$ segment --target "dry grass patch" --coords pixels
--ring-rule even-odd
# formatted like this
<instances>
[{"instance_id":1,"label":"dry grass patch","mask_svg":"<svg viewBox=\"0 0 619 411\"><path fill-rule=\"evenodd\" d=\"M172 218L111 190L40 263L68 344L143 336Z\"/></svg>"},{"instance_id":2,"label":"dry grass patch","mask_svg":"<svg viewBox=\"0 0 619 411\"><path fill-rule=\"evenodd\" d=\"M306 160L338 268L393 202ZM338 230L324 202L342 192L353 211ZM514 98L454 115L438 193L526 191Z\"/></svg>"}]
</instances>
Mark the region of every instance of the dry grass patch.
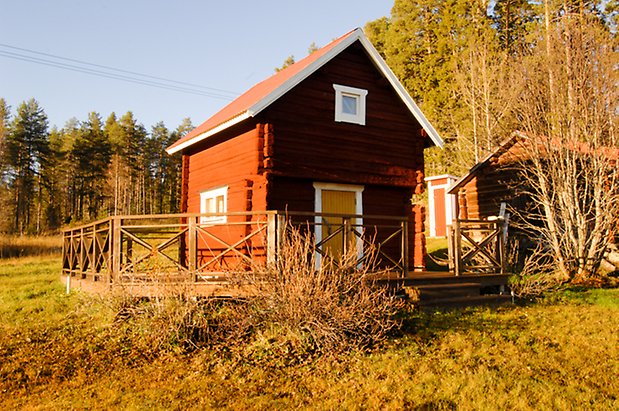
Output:
<instances>
[{"instance_id":1,"label":"dry grass patch","mask_svg":"<svg viewBox=\"0 0 619 411\"><path fill-rule=\"evenodd\" d=\"M329 356L316 356L304 362L284 360L290 357L272 352L284 336L264 332L247 346L246 357L233 356L206 346L187 351L168 341L156 352L145 345L151 336L140 337L147 330L128 320L114 322L116 311L108 303L75 293L67 297L59 279L59 260L48 259L39 262L32 260L14 264L0 263L0 408L89 409L188 409L230 408L235 409L479 409L483 410L594 409L619 409L619 334L619 289L596 290L576 289L558 292L533 304L499 309L477 309L426 314L403 313L403 332L397 337L388 337L380 348L369 352L356 350ZM259 361L259 346L270 347Z\"/></svg>"},{"instance_id":2,"label":"dry grass patch","mask_svg":"<svg viewBox=\"0 0 619 411\"><path fill-rule=\"evenodd\" d=\"M352 350L364 350L376 347L398 328L399 322L396 316L403 303L392 297L387 289L374 286L369 278L375 273L368 249L363 267L358 264L356 249L329 264L316 264L313 240L292 229L281 245L276 261L255 267L251 273L236 276L238 281L256 290L255 296L245 299L221 300L197 299L181 289L171 290L170 298L142 300L125 296L114 300L117 322L130 330L132 341L138 341L145 353L157 353L162 351L186 353L202 348L214 350L238 361L276 367L305 362L317 356L338 354Z\"/></svg>"},{"instance_id":3,"label":"dry grass patch","mask_svg":"<svg viewBox=\"0 0 619 411\"><path fill-rule=\"evenodd\" d=\"M50 236L27 236L5 235L0 235L0 259L33 256L38 256L59 255L62 250L62 238L60 235Z\"/></svg>"}]
</instances>

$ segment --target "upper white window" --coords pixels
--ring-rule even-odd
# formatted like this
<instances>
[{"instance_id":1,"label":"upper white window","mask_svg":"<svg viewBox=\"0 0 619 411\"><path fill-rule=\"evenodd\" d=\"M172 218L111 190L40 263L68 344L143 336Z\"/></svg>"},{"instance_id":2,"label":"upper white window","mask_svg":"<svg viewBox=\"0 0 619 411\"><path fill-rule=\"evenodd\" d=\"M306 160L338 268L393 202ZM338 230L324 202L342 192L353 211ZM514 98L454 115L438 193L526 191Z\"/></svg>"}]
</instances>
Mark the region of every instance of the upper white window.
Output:
<instances>
[{"instance_id":1,"label":"upper white window","mask_svg":"<svg viewBox=\"0 0 619 411\"><path fill-rule=\"evenodd\" d=\"M225 213L227 210L227 196L228 186L216 188L205 191L200 193L200 213ZM227 220L227 216L223 215L224 216L203 216L199 219L202 224L209 223L225 223Z\"/></svg>"},{"instance_id":2,"label":"upper white window","mask_svg":"<svg viewBox=\"0 0 619 411\"><path fill-rule=\"evenodd\" d=\"M340 122L347 122L356 124L365 125L366 109L366 97L369 91L362 89L334 84L333 86L335 90L335 121Z\"/></svg>"}]
</instances>

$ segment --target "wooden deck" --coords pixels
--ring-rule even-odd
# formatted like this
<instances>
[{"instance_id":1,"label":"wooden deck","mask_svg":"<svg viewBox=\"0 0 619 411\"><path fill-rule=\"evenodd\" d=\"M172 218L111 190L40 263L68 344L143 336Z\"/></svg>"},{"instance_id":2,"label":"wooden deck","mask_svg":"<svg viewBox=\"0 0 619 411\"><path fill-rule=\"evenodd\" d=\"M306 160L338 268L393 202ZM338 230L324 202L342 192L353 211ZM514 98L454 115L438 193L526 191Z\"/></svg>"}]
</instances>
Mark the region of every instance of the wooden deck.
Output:
<instances>
[{"instance_id":1,"label":"wooden deck","mask_svg":"<svg viewBox=\"0 0 619 411\"><path fill-rule=\"evenodd\" d=\"M453 272L438 272L416 271L409 273L409 277L400 277L396 275L377 277L367 279L376 285L391 288L395 295L400 295L417 303L423 309L458 307L486 304L497 304L511 301L507 286L509 276L504 274L486 274L455 276ZM191 281L180 278L168 278L157 281L128 281L112 284L101 281L93 281L73 276L65 276L65 281L70 281L70 287L97 294L115 293L147 298L192 295L190 296L225 298L247 298L257 294L255 288L248 284L220 279L197 281Z\"/></svg>"},{"instance_id":2,"label":"wooden deck","mask_svg":"<svg viewBox=\"0 0 619 411\"><path fill-rule=\"evenodd\" d=\"M378 267L391 274L372 277L368 280L378 285L393 288L395 292L414 290L422 305L472 304L474 299L481 300L495 297L483 297L488 293L497 293L505 289L507 278L501 258L505 250L495 250L502 242L502 227L496 222L492 229L482 226L488 240L477 240L468 253L454 252L459 259L455 266L468 268L460 271L430 272L411 266L409 255L408 221L403 218L379 216L267 211L259 213L225 213L225 223L208 223L214 215L185 214L112 217L86 225L63 230L63 274L68 290L75 288L97 293L119 292L140 297L153 297L167 295L188 295L210 297L247 297L255 294L253 287L242 281L243 275L249 273L258 264L265 264L276 259L283 236L294 226L312 236L319 225L325 235L313 247L319 258L328 258L335 246L342 252L356 250L359 264L364 264L369 249L373 250ZM480 254L491 265L485 265L477 273L463 262L473 261L469 256ZM468 237L475 241L475 235L467 234L464 240ZM462 244L452 239L451 244Z\"/></svg>"}]
</instances>

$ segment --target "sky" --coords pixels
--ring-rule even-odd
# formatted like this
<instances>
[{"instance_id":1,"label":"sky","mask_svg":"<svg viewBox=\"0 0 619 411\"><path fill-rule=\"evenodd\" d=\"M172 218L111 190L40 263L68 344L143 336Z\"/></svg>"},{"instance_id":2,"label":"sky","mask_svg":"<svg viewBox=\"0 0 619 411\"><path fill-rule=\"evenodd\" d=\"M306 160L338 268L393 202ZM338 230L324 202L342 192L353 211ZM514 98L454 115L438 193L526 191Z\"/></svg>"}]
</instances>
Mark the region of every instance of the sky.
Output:
<instances>
[{"instance_id":1,"label":"sky","mask_svg":"<svg viewBox=\"0 0 619 411\"><path fill-rule=\"evenodd\" d=\"M188 116L196 127L224 106L234 97L271 75L292 54L297 61L307 55L309 46L314 43L319 47L357 27L362 27L369 21L389 15L394 0L296 0L225 1L159 0L0 0L0 94L14 110L22 101L35 98L47 114L50 126L63 127L68 119L86 120L89 112L96 111L105 119L114 111L119 117L130 110L147 129L162 120L169 129L174 129ZM139 84L135 82L153 82L166 87L190 89L200 95Z\"/></svg>"}]
</instances>

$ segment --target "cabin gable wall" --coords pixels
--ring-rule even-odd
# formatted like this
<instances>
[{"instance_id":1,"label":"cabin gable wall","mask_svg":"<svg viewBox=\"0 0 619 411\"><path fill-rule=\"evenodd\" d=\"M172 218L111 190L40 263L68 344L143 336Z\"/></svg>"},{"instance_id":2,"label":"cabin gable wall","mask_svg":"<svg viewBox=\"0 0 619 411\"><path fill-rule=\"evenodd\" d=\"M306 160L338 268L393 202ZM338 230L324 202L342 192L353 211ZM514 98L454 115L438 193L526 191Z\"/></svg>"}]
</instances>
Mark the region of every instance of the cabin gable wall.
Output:
<instances>
[{"instance_id":1,"label":"cabin gable wall","mask_svg":"<svg viewBox=\"0 0 619 411\"><path fill-rule=\"evenodd\" d=\"M271 172L275 175L349 184L371 184L415 187L423 182L423 150L426 139L422 134L422 128L387 81L375 67L362 48L354 45L347 49L275 102L259 115L260 122L273 124L275 138ZM335 121L335 95L334 84L367 90L365 125Z\"/></svg>"}]
</instances>

